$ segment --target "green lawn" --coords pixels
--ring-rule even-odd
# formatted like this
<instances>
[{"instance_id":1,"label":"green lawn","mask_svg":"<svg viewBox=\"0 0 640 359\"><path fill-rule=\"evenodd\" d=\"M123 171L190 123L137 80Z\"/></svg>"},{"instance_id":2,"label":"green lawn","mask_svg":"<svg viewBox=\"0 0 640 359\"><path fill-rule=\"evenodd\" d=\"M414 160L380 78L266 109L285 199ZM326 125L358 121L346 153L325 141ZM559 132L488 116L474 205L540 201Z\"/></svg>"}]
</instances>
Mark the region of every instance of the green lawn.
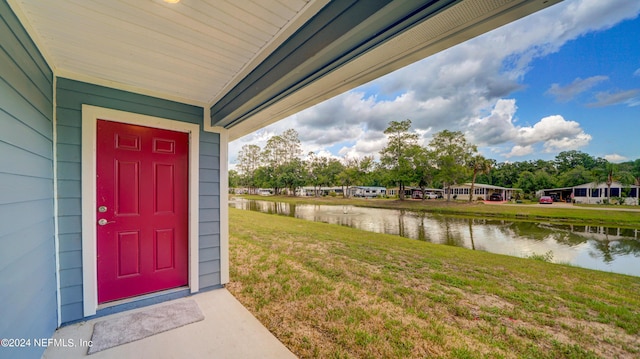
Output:
<instances>
[{"instance_id":1,"label":"green lawn","mask_svg":"<svg viewBox=\"0 0 640 359\"><path fill-rule=\"evenodd\" d=\"M419 358L432 357L455 358L539 358L640 357L640 278L603 272L416 241L395 236L366 232L344 227L234 209L230 209L231 292L294 353L303 358Z\"/></svg>"},{"instance_id":2,"label":"green lawn","mask_svg":"<svg viewBox=\"0 0 640 359\"><path fill-rule=\"evenodd\" d=\"M604 225L635 228L640 228L640 206L630 206L626 208L619 206L586 207L578 206L568 208L564 205L547 205L531 204L527 205L511 204L504 204L496 205L480 203L471 203L455 201L448 202L444 200L408 200L402 201L395 199L366 199L334 197L323 197L317 198L309 197L271 196L242 196L243 198L261 200L303 204L351 205L378 208L403 209L469 217L490 217L515 220L542 221L581 224Z\"/></svg>"}]
</instances>

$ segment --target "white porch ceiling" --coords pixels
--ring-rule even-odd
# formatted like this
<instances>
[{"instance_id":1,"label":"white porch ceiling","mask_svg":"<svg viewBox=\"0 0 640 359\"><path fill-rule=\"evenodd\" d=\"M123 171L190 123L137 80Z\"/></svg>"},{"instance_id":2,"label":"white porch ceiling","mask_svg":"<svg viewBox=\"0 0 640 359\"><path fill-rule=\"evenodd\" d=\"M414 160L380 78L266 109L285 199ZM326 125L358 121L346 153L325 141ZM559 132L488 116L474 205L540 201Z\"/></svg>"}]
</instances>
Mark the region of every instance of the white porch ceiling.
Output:
<instances>
[{"instance_id":1,"label":"white porch ceiling","mask_svg":"<svg viewBox=\"0 0 640 359\"><path fill-rule=\"evenodd\" d=\"M38 45L58 76L112 85L189 103L204 105L211 103L230 85L281 43L299 26L322 7L326 1L306 0L241 0L237 1L215 0L183 0L176 4L168 4L161 0L13 0L9 4L27 23Z\"/></svg>"},{"instance_id":2,"label":"white porch ceiling","mask_svg":"<svg viewBox=\"0 0 640 359\"><path fill-rule=\"evenodd\" d=\"M161 0L8 0L53 69L55 75L196 105L212 110L210 125L228 127L231 140L414 62L558 2L562 0L216 0L182 0L176 4L168 4ZM375 8L365 19L351 20L348 11L356 15ZM283 56L299 57L300 61L273 61ZM298 51L282 50L297 42ZM306 32L321 41L299 37ZM318 27L307 26L315 20L324 26ZM330 20L321 20L327 14L332 14ZM336 35L337 28L345 29ZM292 69L286 63L295 63Z\"/></svg>"}]
</instances>

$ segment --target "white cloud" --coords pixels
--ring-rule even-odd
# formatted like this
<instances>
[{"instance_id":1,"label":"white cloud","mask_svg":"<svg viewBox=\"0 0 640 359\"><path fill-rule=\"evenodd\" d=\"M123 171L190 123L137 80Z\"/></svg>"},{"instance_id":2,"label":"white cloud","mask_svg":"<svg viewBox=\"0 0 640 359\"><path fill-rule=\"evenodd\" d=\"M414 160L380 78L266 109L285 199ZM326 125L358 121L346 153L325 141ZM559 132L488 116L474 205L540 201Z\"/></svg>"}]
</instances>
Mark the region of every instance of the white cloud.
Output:
<instances>
[{"instance_id":1,"label":"white cloud","mask_svg":"<svg viewBox=\"0 0 640 359\"><path fill-rule=\"evenodd\" d=\"M639 68L632 74L635 76L640 76L640 68Z\"/></svg>"},{"instance_id":2,"label":"white cloud","mask_svg":"<svg viewBox=\"0 0 640 359\"><path fill-rule=\"evenodd\" d=\"M597 101L586 105L589 107L603 107L615 105L625 103L630 107L637 106L639 100L637 97L640 92L640 89L633 89L631 90L622 91L614 92L600 92L595 95Z\"/></svg>"},{"instance_id":3,"label":"white cloud","mask_svg":"<svg viewBox=\"0 0 640 359\"><path fill-rule=\"evenodd\" d=\"M545 117L531 126L516 126L514 117L517 107L514 99L499 100L489 116L472 121L466 132L471 141L481 146L503 145L512 144L511 150L503 155L508 158L528 155L534 152L536 147L541 147L546 152L561 151L571 149L575 149L586 146L591 140L591 135L585 133L578 122L565 120L562 116L556 115Z\"/></svg>"},{"instance_id":4,"label":"white cloud","mask_svg":"<svg viewBox=\"0 0 640 359\"><path fill-rule=\"evenodd\" d=\"M617 163L622 162L628 160L628 158L619 154L615 153L611 154L609 154L604 156L604 160L605 159L610 162Z\"/></svg>"},{"instance_id":5,"label":"white cloud","mask_svg":"<svg viewBox=\"0 0 640 359\"><path fill-rule=\"evenodd\" d=\"M525 146L515 145L511 150L509 153L504 154L505 158L518 157L525 156L530 154L534 152L534 150L533 146L529 145Z\"/></svg>"},{"instance_id":6,"label":"white cloud","mask_svg":"<svg viewBox=\"0 0 640 359\"><path fill-rule=\"evenodd\" d=\"M567 102L571 100L576 96L581 93L587 91L601 82L610 79L606 76L595 76L585 79L577 78L570 84L565 86L561 86L556 83L552 84L551 88L546 92L555 96L557 101L562 102Z\"/></svg>"}]
</instances>

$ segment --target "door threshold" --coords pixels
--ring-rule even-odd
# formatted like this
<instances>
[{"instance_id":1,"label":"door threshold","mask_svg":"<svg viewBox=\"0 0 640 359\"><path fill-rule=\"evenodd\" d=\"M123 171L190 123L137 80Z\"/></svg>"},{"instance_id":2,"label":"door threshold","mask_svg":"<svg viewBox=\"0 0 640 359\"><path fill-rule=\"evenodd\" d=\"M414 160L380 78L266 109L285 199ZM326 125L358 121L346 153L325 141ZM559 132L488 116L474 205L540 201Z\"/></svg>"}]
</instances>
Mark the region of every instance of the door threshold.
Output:
<instances>
[{"instance_id":1,"label":"door threshold","mask_svg":"<svg viewBox=\"0 0 640 359\"><path fill-rule=\"evenodd\" d=\"M114 301L101 304L98 305L97 310L107 309L108 308L130 303L154 298L179 292L190 288L187 286L184 286L165 290L146 294Z\"/></svg>"}]
</instances>

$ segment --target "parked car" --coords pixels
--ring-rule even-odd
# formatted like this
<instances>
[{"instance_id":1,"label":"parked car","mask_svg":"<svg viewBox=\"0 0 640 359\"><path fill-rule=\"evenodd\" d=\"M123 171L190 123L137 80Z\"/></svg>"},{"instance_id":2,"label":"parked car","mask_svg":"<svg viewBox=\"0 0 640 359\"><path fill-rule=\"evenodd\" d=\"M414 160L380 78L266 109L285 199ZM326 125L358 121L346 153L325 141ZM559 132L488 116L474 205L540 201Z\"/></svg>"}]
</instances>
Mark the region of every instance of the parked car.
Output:
<instances>
[{"instance_id":1,"label":"parked car","mask_svg":"<svg viewBox=\"0 0 640 359\"><path fill-rule=\"evenodd\" d=\"M551 196L541 196L539 200L539 203L542 204L552 204L554 200L553 199Z\"/></svg>"},{"instance_id":2,"label":"parked car","mask_svg":"<svg viewBox=\"0 0 640 359\"><path fill-rule=\"evenodd\" d=\"M498 193L494 193L490 195L489 200L490 201L502 201L503 199L502 195Z\"/></svg>"},{"instance_id":3,"label":"parked car","mask_svg":"<svg viewBox=\"0 0 640 359\"><path fill-rule=\"evenodd\" d=\"M425 198L428 199L437 199L438 197L438 195L436 193L432 192L426 192L425 194Z\"/></svg>"}]
</instances>

